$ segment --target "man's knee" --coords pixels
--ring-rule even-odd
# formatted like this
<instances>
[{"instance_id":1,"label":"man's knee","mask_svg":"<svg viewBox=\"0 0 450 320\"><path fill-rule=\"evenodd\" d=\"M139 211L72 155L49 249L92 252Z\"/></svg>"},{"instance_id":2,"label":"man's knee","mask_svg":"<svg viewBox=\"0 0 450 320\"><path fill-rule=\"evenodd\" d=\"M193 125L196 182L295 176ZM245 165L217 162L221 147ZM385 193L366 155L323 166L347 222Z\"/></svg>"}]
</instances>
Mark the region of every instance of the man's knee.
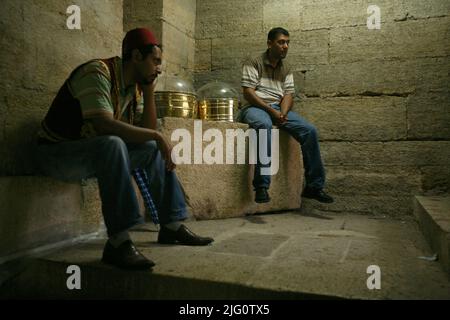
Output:
<instances>
[{"instance_id":1,"label":"man's knee","mask_svg":"<svg viewBox=\"0 0 450 320\"><path fill-rule=\"evenodd\" d=\"M122 138L112 135L107 135L98 137L100 139L101 143L102 144L109 148L120 149L126 148L126 145Z\"/></svg>"},{"instance_id":2,"label":"man's knee","mask_svg":"<svg viewBox=\"0 0 450 320\"><path fill-rule=\"evenodd\" d=\"M308 134L308 136L312 137L316 137L318 136L316 127L314 125L310 124L309 123L307 127L306 127Z\"/></svg>"},{"instance_id":3,"label":"man's knee","mask_svg":"<svg viewBox=\"0 0 450 320\"><path fill-rule=\"evenodd\" d=\"M268 130L272 129L273 124L272 123L271 119L260 119L256 121L255 121L250 124L250 128L251 127L255 129L264 129Z\"/></svg>"},{"instance_id":4,"label":"man's knee","mask_svg":"<svg viewBox=\"0 0 450 320\"><path fill-rule=\"evenodd\" d=\"M110 135L102 136L96 138L100 140L98 140L95 145L97 146L97 156L102 158L103 157L109 157L113 155L116 157L121 154L123 157L127 157L128 152L126 144L123 139L117 136Z\"/></svg>"},{"instance_id":5,"label":"man's knee","mask_svg":"<svg viewBox=\"0 0 450 320\"><path fill-rule=\"evenodd\" d=\"M157 144L156 141L153 140L149 141L143 142L139 149L143 152L143 153L148 155L150 159L155 160L155 158L158 158L160 152Z\"/></svg>"},{"instance_id":6,"label":"man's knee","mask_svg":"<svg viewBox=\"0 0 450 320\"><path fill-rule=\"evenodd\" d=\"M143 148L147 150L152 151L157 150L158 148L156 141L152 140L150 141L146 141L148 142L143 143Z\"/></svg>"},{"instance_id":7,"label":"man's knee","mask_svg":"<svg viewBox=\"0 0 450 320\"><path fill-rule=\"evenodd\" d=\"M138 144L134 144L130 146L130 156L132 167L136 168L138 167L143 168L153 162L158 161L158 158L160 158L160 153L156 141L147 141L143 143Z\"/></svg>"},{"instance_id":8,"label":"man's knee","mask_svg":"<svg viewBox=\"0 0 450 320\"><path fill-rule=\"evenodd\" d=\"M270 115L264 111L257 108L251 107L251 108L245 111L242 117L242 122L247 123L251 128L256 129L271 129L273 124Z\"/></svg>"},{"instance_id":9,"label":"man's knee","mask_svg":"<svg viewBox=\"0 0 450 320\"><path fill-rule=\"evenodd\" d=\"M301 143L303 143L307 141L316 140L318 137L318 132L315 126L309 123L303 123L303 124L296 126L292 127L290 131L291 134Z\"/></svg>"}]
</instances>

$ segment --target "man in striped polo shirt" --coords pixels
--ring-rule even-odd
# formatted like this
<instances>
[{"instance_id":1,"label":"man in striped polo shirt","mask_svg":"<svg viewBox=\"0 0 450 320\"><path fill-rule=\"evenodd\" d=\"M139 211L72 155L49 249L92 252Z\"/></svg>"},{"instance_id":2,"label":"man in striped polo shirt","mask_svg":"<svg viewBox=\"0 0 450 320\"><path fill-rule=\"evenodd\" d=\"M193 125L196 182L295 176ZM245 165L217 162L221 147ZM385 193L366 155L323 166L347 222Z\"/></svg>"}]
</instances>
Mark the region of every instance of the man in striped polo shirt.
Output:
<instances>
[{"instance_id":1,"label":"man in striped polo shirt","mask_svg":"<svg viewBox=\"0 0 450 320\"><path fill-rule=\"evenodd\" d=\"M262 129L267 129L267 151L270 156L271 129L273 125L288 132L292 136L301 144L305 173L306 185L302 197L315 199L321 202L330 203L334 201L332 197L326 194L323 190L325 183L325 172L321 158L317 131L315 127L291 110L293 103L293 97L295 92L293 75L288 64L284 60L287 54L289 46L289 32L282 28L273 28L268 34L267 44L269 48L262 54L255 58L244 61L241 81L244 97L248 103L239 111L238 120L257 130ZM270 202L268 191L271 179L270 175L261 175L261 169L270 167L270 164L261 164L258 151L258 160L255 170L253 182L255 193L255 202L260 203Z\"/></svg>"}]
</instances>

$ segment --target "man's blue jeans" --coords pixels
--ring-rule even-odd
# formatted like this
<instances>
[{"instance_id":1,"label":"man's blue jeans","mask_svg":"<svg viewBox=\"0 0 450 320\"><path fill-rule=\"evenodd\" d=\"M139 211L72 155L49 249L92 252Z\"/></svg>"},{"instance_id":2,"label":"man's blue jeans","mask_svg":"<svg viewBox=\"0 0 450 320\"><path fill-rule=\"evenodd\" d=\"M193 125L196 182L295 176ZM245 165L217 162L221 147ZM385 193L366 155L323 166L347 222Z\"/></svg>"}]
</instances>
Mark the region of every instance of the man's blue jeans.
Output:
<instances>
[{"instance_id":1,"label":"man's blue jeans","mask_svg":"<svg viewBox=\"0 0 450 320\"><path fill-rule=\"evenodd\" d=\"M109 237L142 222L136 195L132 182L132 169L141 168L145 169L150 179L150 191L158 211L160 223L164 224L185 219L187 215L184 193L175 173L166 170L165 164L155 142L151 141L141 144L127 144L120 138L116 136L100 136L92 138L51 144L40 144L37 149L37 160L38 166L43 174L68 182L93 177L97 177L102 203L102 212Z\"/></svg>"},{"instance_id":2,"label":"man's blue jeans","mask_svg":"<svg viewBox=\"0 0 450 320\"><path fill-rule=\"evenodd\" d=\"M288 121L279 127L281 130L285 130L301 144L305 174L306 186L310 188L319 189L323 189L325 182L325 172L321 158L318 136L316 128L292 110L287 115ZM272 120L269 114L263 110L257 107L250 106L240 110L238 117L238 121L246 123L252 128L258 131L260 129L266 129L268 133L267 156L271 156L270 148ZM271 175L261 175L261 168L270 167L270 164L262 165L259 160L259 151L258 154L258 161L255 167L255 173L253 181L254 189L262 187L269 188L271 179ZM280 106L277 104L272 104L273 109L280 111ZM257 134L258 140L259 147L259 134Z\"/></svg>"}]
</instances>

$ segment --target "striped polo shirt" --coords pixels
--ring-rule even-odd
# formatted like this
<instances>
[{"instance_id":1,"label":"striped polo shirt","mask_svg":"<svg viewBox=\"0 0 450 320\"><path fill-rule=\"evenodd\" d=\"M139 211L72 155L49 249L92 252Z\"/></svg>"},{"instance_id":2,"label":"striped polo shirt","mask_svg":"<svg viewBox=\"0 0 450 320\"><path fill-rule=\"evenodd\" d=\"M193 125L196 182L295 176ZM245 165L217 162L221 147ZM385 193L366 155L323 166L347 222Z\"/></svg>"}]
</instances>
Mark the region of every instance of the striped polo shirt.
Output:
<instances>
[{"instance_id":1,"label":"striped polo shirt","mask_svg":"<svg viewBox=\"0 0 450 320\"><path fill-rule=\"evenodd\" d=\"M266 52L254 58L248 58L243 62L242 73L241 86L255 89L256 95L269 104L276 103L280 103L283 97L287 94L295 94L294 79L290 66L284 61L281 59L275 68L271 65Z\"/></svg>"}]
</instances>

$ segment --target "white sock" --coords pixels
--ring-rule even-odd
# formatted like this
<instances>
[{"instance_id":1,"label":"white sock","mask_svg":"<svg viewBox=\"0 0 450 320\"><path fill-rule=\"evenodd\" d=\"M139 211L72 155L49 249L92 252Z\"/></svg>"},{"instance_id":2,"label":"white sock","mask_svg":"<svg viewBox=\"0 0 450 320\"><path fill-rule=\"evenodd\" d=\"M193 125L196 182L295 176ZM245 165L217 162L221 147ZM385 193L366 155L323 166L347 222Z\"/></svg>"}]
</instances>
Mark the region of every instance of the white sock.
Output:
<instances>
[{"instance_id":1,"label":"white sock","mask_svg":"<svg viewBox=\"0 0 450 320\"><path fill-rule=\"evenodd\" d=\"M175 231L177 231L181 226L182 225L180 221L175 221L168 224L166 224L163 226L170 230Z\"/></svg>"},{"instance_id":2,"label":"white sock","mask_svg":"<svg viewBox=\"0 0 450 320\"><path fill-rule=\"evenodd\" d=\"M109 241L113 247L117 248L118 247L123 243L128 240L130 240L130 237L128 231L124 230L126 231L122 231L114 235L112 235L109 239Z\"/></svg>"}]
</instances>

